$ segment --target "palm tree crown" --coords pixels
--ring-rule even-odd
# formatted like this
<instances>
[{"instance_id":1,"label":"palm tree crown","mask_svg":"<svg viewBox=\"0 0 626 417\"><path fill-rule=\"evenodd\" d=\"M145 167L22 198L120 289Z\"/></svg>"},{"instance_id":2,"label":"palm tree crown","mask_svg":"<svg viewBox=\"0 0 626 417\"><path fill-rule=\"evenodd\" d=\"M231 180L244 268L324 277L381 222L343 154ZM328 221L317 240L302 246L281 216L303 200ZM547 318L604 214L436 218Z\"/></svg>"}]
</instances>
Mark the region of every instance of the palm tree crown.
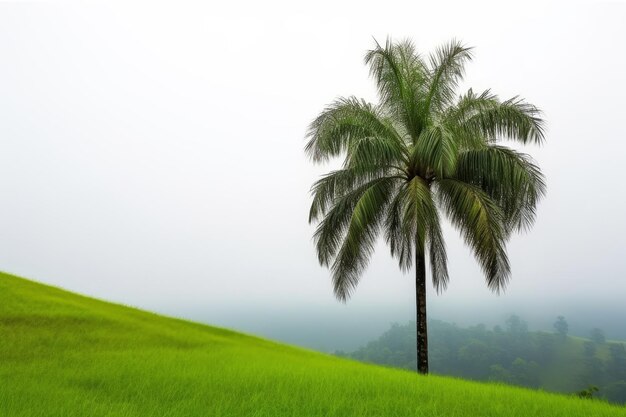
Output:
<instances>
[{"instance_id":1,"label":"palm tree crown","mask_svg":"<svg viewBox=\"0 0 626 417\"><path fill-rule=\"evenodd\" d=\"M376 105L354 97L339 98L322 111L309 127L306 153L315 164L343 155L343 167L325 175L313 185L309 222L319 222L314 237L319 263L331 269L335 295L342 301L347 300L365 269L378 237L382 235L402 270L410 270L415 258L418 277L428 254L433 285L440 292L448 283L447 256L441 228L441 214L445 215L460 232L484 271L489 288L499 293L510 278L510 268L504 244L513 232L527 229L534 223L537 203L545 192L545 182L540 170L529 156L499 144L504 140L540 144L544 141L543 125L538 108L517 97L503 101L488 90L478 94L470 90L459 97L456 92L464 73L464 66L472 57L472 50L454 40L423 60L410 41L394 43L388 40L384 47L378 44L366 54L365 61L376 84L380 102Z\"/></svg>"}]
</instances>

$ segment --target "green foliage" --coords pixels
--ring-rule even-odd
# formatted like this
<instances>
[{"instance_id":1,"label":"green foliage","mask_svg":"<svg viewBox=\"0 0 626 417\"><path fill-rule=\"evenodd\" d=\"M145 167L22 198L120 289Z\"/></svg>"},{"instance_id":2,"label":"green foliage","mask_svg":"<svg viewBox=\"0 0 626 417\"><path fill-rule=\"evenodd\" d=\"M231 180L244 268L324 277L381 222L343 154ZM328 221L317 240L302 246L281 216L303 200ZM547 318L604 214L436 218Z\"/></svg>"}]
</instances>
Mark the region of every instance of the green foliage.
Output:
<instances>
[{"instance_id":1,"label":"green foliage","mask_svg":"<svg viewBox=\"0 0 626 417\"><path fill-rule=\"evenodd\" d=\"M599 388L595 386L590 386L587 388L577 392L576 395L581 398L591 399L593 398L595 393L599 392Z\"/></svg>"},{"instance_id":2,"label":"green foliage","mask_svg":"<svg viewBox=\"0 0 626 417\"><path fill-rule=\"evenodd\" d=\"M226 330L161 316L84 297L0 273L0 417L105 417L166 416L170 417L237 416L275 417L280 416L419 416L423 417L480 415L485 417L516 416L553 416L570 417L626 415L626 410L605 404L585 401L576 398L505 386L484 384L436 376L424 377L411 372L368 365L279 344Z\"/></svg>"},{"instance_id":3,"label":"green foliage","mask_svg":"<svg viewBox=\"0 0 626 417\"><path fill-rule=\"evenodd\" d=\"M337 157L343 158L343 167L321 178L312 187L313 200L308 221L319 223L314 235L319 263L331 269L335 295L344 302L357 285L372 253L377 238L383 234L393 256L404 271L412 268L415 252L429 255L433 285L442 291L448 283L447 257L440 222L443 213L462 234L484 271L489 288L495 291L503 290L511 273L505 244L513 231L527 230L534 223L537 203L545 193L545 182L540 170L528 155L506 147L501 141L512 140L522 144L543 142L544 136L540 110L517 97L502 101L488 90L478 95L471 90L460 96L457 92L467 64L472 58L472 49L454 40L438 49L426 59L419 55L410 41L394 42L389 41L384 45L378 44L366 54L365 60L378 91L379 101L376 105L354 97L337 99L320 113L309 127L305 151L313 162L321 163Z\"/></svg>"},{"instance_id":4,"label":"green foliage","mask_svg":"<svg viewBox=\"0 0 626 417\"><path fill-rule=\"evenodd\" d=\"M626 381L626 350L623 343L596 344L592 341L550 333L529 331L526 323L515 314L506 319L505 329L496 325L492 331L481 325L465 328L435 320L429 322L430 365L433 373L485 381L494 381L567 393L582 391L591 385L600 387L596 397L623 404L620 381ZM404 325L395 324L377 340L371 342L347 356L363 361L410 369L414 369L415 363L413 352L415 341L415 323Z\"/></svg>"}]
</instances>

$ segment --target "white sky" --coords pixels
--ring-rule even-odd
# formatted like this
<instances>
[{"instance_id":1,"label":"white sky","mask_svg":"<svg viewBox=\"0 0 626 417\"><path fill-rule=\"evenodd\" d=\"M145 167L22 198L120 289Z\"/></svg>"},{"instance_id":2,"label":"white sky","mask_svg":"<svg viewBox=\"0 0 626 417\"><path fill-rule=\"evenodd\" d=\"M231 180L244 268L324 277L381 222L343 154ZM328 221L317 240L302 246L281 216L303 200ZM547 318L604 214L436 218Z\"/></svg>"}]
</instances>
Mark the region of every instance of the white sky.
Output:
<instances>
[{"instance_id":1,"label":"white sky","mask_svg":"<svg viewBox=\"0 0 626 417\"><path fill-rule=\"evenodd\" d=\"M339 315L364 310L372 317L394 308L414 308L413 276L401 275L382 244L353 299L345 307L334 302L328 271L317 266L308 220L309 186L326 168L312 166L303 155L304 134L311 119L338 95L355 95L373 101L377 98L362 57L375 39L410 37L423 53L454 37L476 47L464 88L491 89L505 99L518 94L544 110L548 125L546 146L527 149L539 162L548 178L548 197L540 206L538 223L530 233L513 239L509 247L514 276L507 292L499 298L488 291L478 268L454 230L447 230L451 285L444 295L430 297L430 310L441 311L452 305L470 312L516 304L531 306L590 299L599 305L621 305L626 292L626 195L623 172L626 161L625 87L626 6L624 2L543 4L518 1L511 3L371 2L315 3L269 2L234 3L229 6L198 3L0 4L0 269L98 297L180 315L204 309L206 320L229 324L223 314L262 314L277 308L286 315L301 309L332 311Z\"/></svg>"}]
</instances>

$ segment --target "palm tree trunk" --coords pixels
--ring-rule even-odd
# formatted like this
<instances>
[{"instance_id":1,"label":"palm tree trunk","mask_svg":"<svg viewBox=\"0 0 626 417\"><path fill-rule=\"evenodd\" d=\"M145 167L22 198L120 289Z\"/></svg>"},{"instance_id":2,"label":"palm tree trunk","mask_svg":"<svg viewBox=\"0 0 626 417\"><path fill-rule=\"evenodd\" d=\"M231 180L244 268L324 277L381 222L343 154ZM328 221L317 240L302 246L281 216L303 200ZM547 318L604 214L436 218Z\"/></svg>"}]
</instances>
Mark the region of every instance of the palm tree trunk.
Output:
<instances>
[{"instance_id":1,"label":"palm tree trunk","mask_svg":"<svg viewBox=\"0 0 626 417\"><path fill-rule=\"evenodd\" d=\"M417 369L420 374L428 374L428 349L427 326L426 293L426 281L425 258L424 252L416 248L416 308L417 352Z\"/></svg>"}]
</instances>

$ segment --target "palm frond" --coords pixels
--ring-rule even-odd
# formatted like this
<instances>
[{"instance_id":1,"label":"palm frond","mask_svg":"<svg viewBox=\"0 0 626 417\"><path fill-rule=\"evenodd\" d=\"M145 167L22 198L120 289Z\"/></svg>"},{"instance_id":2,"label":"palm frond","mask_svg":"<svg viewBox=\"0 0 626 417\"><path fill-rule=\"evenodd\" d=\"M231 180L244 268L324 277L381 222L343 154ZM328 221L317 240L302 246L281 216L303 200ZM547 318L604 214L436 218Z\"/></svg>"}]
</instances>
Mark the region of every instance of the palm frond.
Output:
<instances>
[{"instance_id":1,"label":"palm frond","mask_svg":"<svg viewBox=\"0 0 626 417\"><path fill-rule=\"evenodd\" d=\"M403 143L383 137L365 137L350 144L346 152L344 163L344 167L359 171L363 170L367 171L372 169L372 167L382 167L393 168L397 173L402 173L406 164L408 157L408 151Z\"/></svg>"},{"instance_id":2,"label":"palm frond","mask_svg":"<svg viewBox=\"0 0 626 417\"><path fill-rule=\"evenodd\" d=\"M410 181L402 185L388 207L384 224L385 238L390 248L392 257L397 258L400 268L404 271L408 271L413 265L414 250L423 251L428 248L430 259L433 284L438 291L443 290L448 284L447 256L438 213L429 188L426 182L419 177L415 177Z\"/></svg>"},{"instance_id":3,"label":"palm frond","mask_svg":"<svg viewBox=\"0 0 626 417\"><path fill-rule=\"evenodd\" d=\"M536 207L541 198L545 195L546 189L545 179L539 168L529 156L503 146L491 145L483 148L465 151L459 155L456 171L454 176L462 181L476 185L489 195L502 209L507 232L528 230L533 224L536 216Z\"/></svg>"},{"instance_id":4,"label":"palm frond","mask_svg":"<svg viewBox=\"0 0 626 417\"><path fill-rule=\"evenodd\" d=\"M451 221L453 225L459 229L465 241L472 249L486 276L487 283L490 289L499 292L505 287L510 275L510 268L505 246L506 235L503 224L504 216L496 202L477 186L465 183L456 179L443 179L436 182L436 193L438 202Z\"/></svg>"},{"instance_id":5,"label":"palm frond","mask_svg":"<svg viewBox=\"0 0 626 417\"><path fill-rule=\"evenodd\" d=\"M420 171L425 175L429 175L432 173L438 177L443 177L451 174L454 170L459 150L459 146L453 131L449 130L446 125L434 124L423 130L418 140L412 148L410 161L414 166L421 167Z\"/></svg>"},{"instance_id":6,"label":"palm frond","mask_svg":"<svg viewBox=\"0 0 626 417\"><path fill-rule=\"evenodd\" d=\"M313 237L316 247L318 259L319 263L323 266L329 266L332 262L342 244L356 206L363 197L369 190L374 188L391 186L396 179L394 178L380 177L367 182L336 198L330 203L332 207L325 212L323 220L318 224Z\"/></svg>"},{"instance_id":7,"label":"palm frond","mask_svg":"<svg viewBox=\"0 0 626 417\"><path fill-rule=\"evenodd\" d=\"M428 92L424 104L426 114L431 112L431 108L438 111L442 111L454 100L457 88L459 83L463 78L465 70L465 64L472 59L472 48L464 46L458 40L452 40L451 42L437 49L435 53L430 55L430 76L428 82Z\"/></svg>"},{"instance_id":8,"label":"palm frond","mask_svg":"<svg viewBox=\"0 0 626 417\"><path fill-rule=\"evenodd\" d=\"M324 217L331 206L334 202L365 185L375 180L385 177L389 169L382 167L374 166L367 169L352 169L350 168L332 171L321 178L312 185L311 192L313 199L309 213L309 223L317 221Z\"/></svg>"},{"instance_id":9,"label":"palm frond","mask_svg":"<svg viewBox=\"0 0 626 417\"><path fill-rule=\"evenodd\" d=\"M540 117L542 113L537 107L516 96L503 102L488 90L478 96L470 89L447 113L447 123L456 126L460 133L468 137L482 137L486 140L492 142L502 139L515 140L525 144L532 143L541 144L544 139L544 122Z\"/></svg>"},{"instance_id":10,"label":"palm frond","mask_svg":"<svg viewBox=\"0 0 626 417\"><path fill-rule=\"evenodd\" d=\"M439 218L439 214L435 212L436 217L432 223L429 229L427 238L428 242L428 250L430 261L432 281L433 285L438 292L441 292L446 289L449 281L449 276L447 266L447 253Z\"/></svg>"},{"instance_id":11,"label":"palm frond","mask_svg":"<svg viewBox=\"0 0 626 417\"><path fill-rule=\"evenodd\" d=\"M379 108L359 99L351 98L340 98L327 107L310 125L307 135L308 141L304 150L313 162L323 162L347 152L348 156L361 146L370 151L370 157L373 153L372 148L378 151L384 150L383 154L386 158L382 162L402 160L403 146L402 140L394 129L392 123L384 116ZM367 141L367 146L358 144L362 141Z\"/></svg>"},{"instance_id":12,"label":"palm frond","mask_svg":"<svg viewBox=\"0 0 626 417\"><path fill-rule=\"evenodd\" d=\"M385 240L389 246L392 257L397 259L401 270L406 272L410 270L413 264L414 251L413 253L415 234L412 225L405 223L403 214L405 210L406 201L408 197L407 184L403 184L399 189L389 205L384 225Z\"/></svg>"},{"instance_id":13,"label":"palm frond","mask_svg":"<svg viewBox=\"0 0 626 417\"><path fill-rule=\"evenodd\" d=\"M427 239L428 232L436 215L436 210L429 187L421 177L417 176L407 182L405 203L403 213L403 223L414 233L416 249L422 253L426 250L424 246Z\"/></svg>"},{"instance_id":14,"label":"palm frond","mask_svg":"<svg viewBox=\"0 0 626 417\"><path fill-rule=\"evenodd\" d=\"M419 134L421 127L418 112L418 98L426 94L424 93L428 72L426 66L419 54L415 50L414 45L407 40L395 44L389 38L383 48L377 41L375 49L368 51L365 57L365 62L370 68L370 74L374 79L376 83L381 102L397 119L401 121L409 134L415 140Z\"/></svg>"},{"instance_id":15,"label":"palm frond","mask_svg":"<svg viewBox=\"0 0 626 417\"><path fill-rule=\"evenodd\" d=\"M337 298L343 301L348 299L352 291L357 285L363 271L367 266L370 256L374 249L375 242L380 230L380 226L385 215L387 206L394 189L394 179L385 179L368 188L359 199L352 212L345 236L331 268L334 291Z\"/></svg>"}]
</instances>

